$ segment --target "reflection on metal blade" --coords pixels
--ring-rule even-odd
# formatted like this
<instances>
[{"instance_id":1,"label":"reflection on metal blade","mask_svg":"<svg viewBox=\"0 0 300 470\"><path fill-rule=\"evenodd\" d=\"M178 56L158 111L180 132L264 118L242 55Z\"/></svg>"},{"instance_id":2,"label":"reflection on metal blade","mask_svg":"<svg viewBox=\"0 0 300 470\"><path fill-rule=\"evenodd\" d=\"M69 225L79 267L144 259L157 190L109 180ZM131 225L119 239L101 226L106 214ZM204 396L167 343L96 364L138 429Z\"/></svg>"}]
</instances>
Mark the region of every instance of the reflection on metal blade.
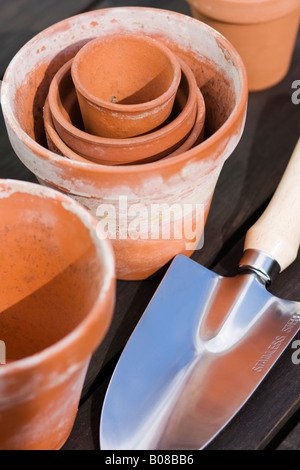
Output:
<instances>
[{"instance_id":1,"label":"reflection on metal blade","mask_svg":"<svg viewBox=\"0 0 300 470\"><path fill-rule=\"evenodd\" d=\"M296 333L300 312L300 303L281 300L271 295L254 274L241 274L232 278L225 278L212 272L183 256L177 256L173 262L125 348L117 366L108 389L102 412L100 434L101 449L169 449L202 449L227 424L254 391Z\"/></svg>"}]
</instances>

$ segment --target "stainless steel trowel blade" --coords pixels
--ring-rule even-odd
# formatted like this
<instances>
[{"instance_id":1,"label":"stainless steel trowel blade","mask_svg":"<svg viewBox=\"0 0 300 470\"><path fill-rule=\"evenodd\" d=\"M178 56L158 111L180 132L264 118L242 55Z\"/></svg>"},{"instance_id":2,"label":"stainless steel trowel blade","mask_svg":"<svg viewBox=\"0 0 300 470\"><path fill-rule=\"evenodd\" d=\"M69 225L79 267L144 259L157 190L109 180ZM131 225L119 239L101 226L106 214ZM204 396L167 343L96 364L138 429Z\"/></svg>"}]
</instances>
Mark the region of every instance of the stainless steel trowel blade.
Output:
<instances>
[{"instance_id":1,"label":"stainless steel trowel blade","mask_svg":"<svg viewBox=\"0 0 300 470\"><path fill-rule=\"evenodd\" d=\"M231 278L219 276L186 257L181 255L175 258L123 351L108 388L102 411L100 427L100 449L128 450L149 449L202 449L217 435L239 410L258 386L297 332L300 318L300 304L279 299L270 294L255 274L240 274Z\"/></svg>"}]
</instances>

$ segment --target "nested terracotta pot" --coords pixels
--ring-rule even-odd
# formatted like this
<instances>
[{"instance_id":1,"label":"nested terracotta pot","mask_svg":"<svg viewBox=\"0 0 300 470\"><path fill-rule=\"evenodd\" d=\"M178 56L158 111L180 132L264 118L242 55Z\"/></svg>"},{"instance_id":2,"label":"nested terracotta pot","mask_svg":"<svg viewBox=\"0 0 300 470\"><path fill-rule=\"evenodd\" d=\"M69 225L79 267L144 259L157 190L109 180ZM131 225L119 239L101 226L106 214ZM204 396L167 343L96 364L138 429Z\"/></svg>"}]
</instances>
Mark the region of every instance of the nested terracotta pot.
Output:
<instances>
[{"instance_id":1,"label":"nested terracotta pot","mask_svg":"<svg viewBox=\"0 0 300 470\"><path fill-rule=\"evenodd\" d=\"M246 67L250 91L259 91L270 87L281 81L287 73L290 65L299 26L300 12L300 4L298 0L187 0L191 8L191 12L195 18L208 24L226 37L236 48L240 54Z\"/></svg>"},{"instance_id":2,"label":"nested terracotta pot","mask_svg":"<svg viewBox=\"0 0 300 470\"><path fill-rule=\"evenodd\" d=\"M216 184L224 163L238 144L244 128L248 94L247 76L241 58L228 40L204 24L188 16L157 9L125 7L99 10L79 15L63 21L42 32L23 47L15 56L7 69L1 91L3 111L10 141L20 159L37 177L42 184L52 186L69 195L84 205L97 216L113 245L116 261L116 272L119 279L143 279L153 274L180 252L190 256L198 247ZM44 130L42 110L52 78L59 68L74 56L84 43L92 38L120 32L129 32L145 34L160 40L187 63L191 67L204 98L206 107L205 133L203 142L192 149L171 158L141 165L111 166L73 161L48 150ZM168 227L168 219L154 210L160 207L174 209L171 231L165 230L162 237L157 229ZM180 236L180 230L185 226L193 227L191 231Z\"/></svg>"},{"instance_id":3,"label":"nested terracotta pot","mask_svg":"<svg viewBox=\"0 0 300 470\"><path fill-rule=\"evenodd\" d=\"M49 105L48 97L45 102L43 112L43 116L45 131L46 139L48 148L53 152L59 155L62 155L72 160L79 161L87 163L88 161L83 157L76 153L66 145L64 141L59 136L54 125Z\"/></svg>"},{"instance_id":4,"label":"nested terracotta pot","mask_svg":"<svg viewBox=\"0 0 300 470\"><path fill-rule=\"evenodd\" d=\"M164 158L171 158L182 153L191 149L202 142L204 137L204 128L206 111L205 110L205 104L203 96L199 88L198 87L197 100L198 105L197 110L197 116L193 127L187 139L183 142L181 146L172 152Z\"/></svg>"},{"instance_id":5,"label":"nested terracotta pot","mask_svg":"<svg viewBox=\"0 0 300 470\"><path fill-rule=\"evenodd\" d=\"M5 364L0 366L0 450L46 450L59 449L69 436L75 419L85 376L91 355L104 338L112 319L115 297L114 258L110 243L101 236L98 222L91 214L75 201L56 191L36 184L9 180L0 180L0 215L1 219L0 240L1 245L0 288L0 335L6 350Z\"/></svg>"},{"instance_id":6,"label":"nested terracotta pot","mask_svg":"<svg viewBox=\"0 0 300 470\"><path fill-rule=\"evenodd\" d=\"M179 62L171 50L158 41L142 34L131 34L127 33L113 34L100 37L88 43L78 52L73 61L71 71L73 80L77 94L85 129L88 133L109 138L126 138L144 134L158 127L167 119L171 112L181 76L181 70Z\"/></svg>"},{"instance_id":7,"label":"nested terracotta pot","mask_svg":"<svg viewBox=\"0 0 300 470\"><path fill-rule=\"evenodd\" d=\"M49 90L48 99L51 115L47 111L45 117L53 121L58 137L53 136L57 143L57 147L61 148L59 138L72 150L84 158L94 162L109 165L115 165L153 161L160 159L179 147L189 134L194 125L197 112L197 99L198 87L193 72L181 59L177 59L181 68L181 78L172 111L167 122L164 122L160 128L142 135L129 138L108 138L98 136L85 132L76 93L71 74L72 59L62 66L52 80ZM51 127L50 122L45 122L46 127ZM202 108L199 112L204 113Z\"/></svg>"}]
</instances>

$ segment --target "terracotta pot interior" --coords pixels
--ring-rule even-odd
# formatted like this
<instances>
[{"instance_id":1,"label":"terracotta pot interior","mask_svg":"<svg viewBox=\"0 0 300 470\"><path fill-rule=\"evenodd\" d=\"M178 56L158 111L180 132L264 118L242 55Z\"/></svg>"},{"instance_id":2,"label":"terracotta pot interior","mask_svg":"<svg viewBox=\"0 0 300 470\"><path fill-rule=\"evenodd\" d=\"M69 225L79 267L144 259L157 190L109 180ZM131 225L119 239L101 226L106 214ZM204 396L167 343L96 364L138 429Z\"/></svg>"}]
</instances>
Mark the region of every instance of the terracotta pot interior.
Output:
<instances>
[{"instance_id":1,"label":"terracotta pot interior","mask_svg":"<svg viewBox=\"0 0 300 470\"><path fill-rule=\"evenodd\" d=\"M74 57L77 53L92 38L80 41L67 47L54 56L51 61L47 63L43 62L29 73L27 82L17 89L15 100L16 106L14 112L23 130L32 138L37 142L47 148L47 142L44 128L43 117L43 108L48 92L51 81L58 70L68 61ZM236 94L232 81L226 78L221 70L217 68L214 63L203 57L182 50L175 44L166 44L176 54L183 59L192 70L205 101L206 111L206 116L203 141L205 140L217 131L226 121L230 115L236 103ZM73 109L71 105L72 113L72 122L82 128L82 121L78 113L77 103ZM153 36L163 42L163 38Z\"/></svg>"},{"instance_id":2,"label":"terracotta pot interior","mask_svg":"<svg viewBox=\"0 0 300 470\"><path fill-rule=\"evenodd\" d=\"M79 129L84 130L84 126L82 118L75 88L72 78L71 74L71 70L70 68L62 78L59 84L58 90L59 94L57 103L60 111L65 119L73 125Z\"/></svg>"},{"instance_id":3,"label":"terracotta pot interior","mask_svg":"<svg viewBox=\"0 0 300 470\"><path fill-rule=\"evenodd\" d=\"M45 203L46 199L23 193L14 193L9 198L0 198L0 215L1 219L0 244L6 248L1 252L0 319L1 338L5 340L7 361L12 361L26 357L38 352L55 343L73 330L89 313L99 293L103 271L88 230L74 213L64 208L60 202L52 199Z\"/></svg>"},{"instance_id":4,"label":"terracotta pot interior","mask_svg":"<svg viewBox=\"0 0 300 470\"><path fill-rule=\"evenodd\" d=\"M169 89L174 79L174 69L170 60L161 49L146 41L139 34L136 38L125 36L121 39L118 35L105 38L87 45L77 57L75 62L78 80L83 88L88 91L90 95L109 103L125 104L130 105L149 102L159 97Z\"/></svg>"}]
</instances>

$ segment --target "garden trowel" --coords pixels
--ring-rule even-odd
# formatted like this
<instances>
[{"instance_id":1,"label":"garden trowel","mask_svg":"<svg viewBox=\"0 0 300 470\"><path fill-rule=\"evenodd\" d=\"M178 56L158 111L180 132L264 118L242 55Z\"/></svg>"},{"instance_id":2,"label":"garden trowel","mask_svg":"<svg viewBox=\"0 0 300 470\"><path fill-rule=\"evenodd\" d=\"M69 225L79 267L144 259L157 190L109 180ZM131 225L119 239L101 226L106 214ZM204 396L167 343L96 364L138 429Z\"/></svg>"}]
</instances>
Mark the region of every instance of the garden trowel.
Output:
<instances>
[{"instance_id":1,"label":"garden trowel","mask_svg":"<svg viewBox=\"0 0 300 470\"><path fill-rule=\"evenodd\" d=\"M228 423L252 394L299 330L300 322L300 303L283 300L272 295L267 289L274 276L291 264L297 256L300 242L300 144L299 140L282 179L269 205L261 217L247 233L243 252L236 277L222 277L181 254L175 258L129 340L119 360L108 388L102 411L100 430L100 449L149 450L168 450L203 449Z\"/></svg>"}]
</instances>

